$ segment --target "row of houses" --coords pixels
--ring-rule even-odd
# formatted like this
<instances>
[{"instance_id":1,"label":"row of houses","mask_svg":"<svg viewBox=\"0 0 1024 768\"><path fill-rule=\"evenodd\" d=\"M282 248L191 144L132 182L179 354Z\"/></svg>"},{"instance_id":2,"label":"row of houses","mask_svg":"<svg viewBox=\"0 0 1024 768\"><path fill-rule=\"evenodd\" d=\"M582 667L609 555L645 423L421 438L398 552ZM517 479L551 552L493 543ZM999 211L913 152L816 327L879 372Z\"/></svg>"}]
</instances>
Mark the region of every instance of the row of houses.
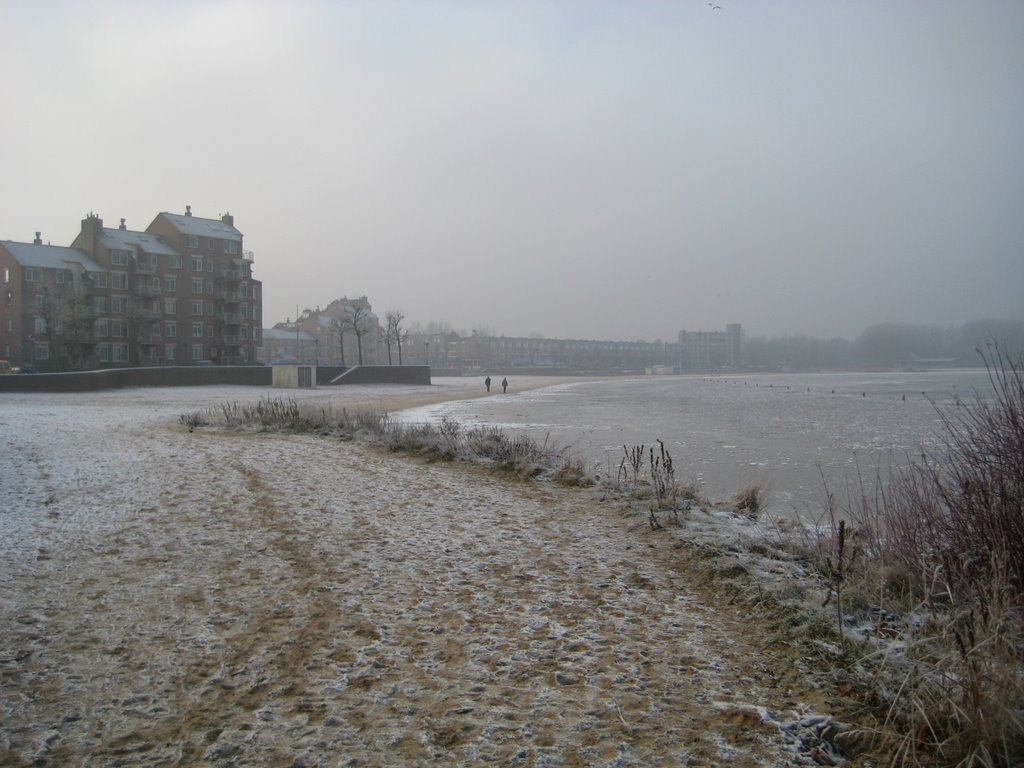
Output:
<instances>
[{"instance_id":1,"label":"row of houses","mask_svg":"<svg viewBox=\"0 0 1024 768\"><path fill-rule=\"evenodd\" d=\"M729 324L724 331L681 331L674 342L619 341L493 336L474 333L465 335L454 332L406 332L382 327L367 298L363 296L358 299L339 298L324 309L305 310L293 321L289 320L263 332L264 345L260 358L266 362L295 360L342 366L356 363L429 365L435 368L464 371L524 368L603 372L659 370L733 370L741 366L742 329L740 324Z\"/></svg>"},{"instance_id":2,"label":"row of houses","mask_svg":"<svg viewBox=\"0 0 1024 768\"><path fill-rule=\"evenodd\" d=\"M117 228L106 227L98 215L91 213L81 222L81 231L67 247L44 244L39 231L32 242L0 241L0 272L3 294L0 310L0 357L16 365L46 371L133 365L170 365L203 362L234 365L283 360L314 361L329 365L380 364L413 364L465 371L506 368L557 368L581 371L703 370L735 369L741 365L741 325L728 325L724 331L680 332L676 342L613 341L410 332L396 325L391 312L384 328L366 296L340 299L264 330L262 326L262 283L252 275L253 256L229 212L215 219L197 217L188 205L183 213L160 212L144 230L129 230L123 218Z\"/></svg>"},{"instance_id":3,"label":"row of houses","mask_svg":"<svg viewBox=\"0 0 1024 768\"><path fill-rule=\"evenodd\" d=\"M128 229L123 218L117 228L105 227L102 218L91 212L81 223L81 230L69 246L44 245L39 231L32 242L0 241L0 273L3 295L0 307L0 356L15 364L45 371L125 365L155 365L207 361L222 364L255 363L262 340L262 283L252 277L253 253L244 249L243 237L229 212L214 219L197 217L187 205L184 214L160 212L143 231Z\"/></svg>"},{"instance_id":4,"label":"row of houses","mask_svg":"<svg viewBox=\"0 0 1024 768\"><path fill-rule=\"evenodd\" d=\"M643 371L648 369L677 370L729 370L741 367L742 329L741 324L729 324L724 331L680 331L676 341L619 341L492 336L487 335L429 334L411 335L409 347L414 351L422 347L424 357L430 355L430 363L437 367L457 369L558 368L578 371L611 372Z\"/></svg>"}]
</instances>

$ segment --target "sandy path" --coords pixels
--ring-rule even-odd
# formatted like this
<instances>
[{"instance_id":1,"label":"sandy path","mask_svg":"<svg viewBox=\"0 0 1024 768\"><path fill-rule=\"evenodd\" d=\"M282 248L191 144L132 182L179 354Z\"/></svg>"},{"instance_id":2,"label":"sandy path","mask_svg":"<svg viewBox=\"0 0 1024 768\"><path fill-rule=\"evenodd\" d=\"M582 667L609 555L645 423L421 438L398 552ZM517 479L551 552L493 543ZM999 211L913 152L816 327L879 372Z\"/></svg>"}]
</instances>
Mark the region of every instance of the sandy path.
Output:
<instances>
[{"instance_id":1,"label":"sandy path","mask_svg":"<svg viewBox=\"0 0 1024 768\"><path fill-rule=\"evenodd\" d=\"M41 504L31 533L3 551L0 765L735 765L796 764L799 758L746 705L793 710L809 693L790 690L789 667L751 642L744 617L705 602L687 584L671 541L606 510L587 508L573 492L510 484L474 469L415 463L356 445L307 436L191 434L175 424L112 424L105 439L84 444L69 414L57 409L49 416L66 428L17 455Z\"/></svg>"}]
</instances>

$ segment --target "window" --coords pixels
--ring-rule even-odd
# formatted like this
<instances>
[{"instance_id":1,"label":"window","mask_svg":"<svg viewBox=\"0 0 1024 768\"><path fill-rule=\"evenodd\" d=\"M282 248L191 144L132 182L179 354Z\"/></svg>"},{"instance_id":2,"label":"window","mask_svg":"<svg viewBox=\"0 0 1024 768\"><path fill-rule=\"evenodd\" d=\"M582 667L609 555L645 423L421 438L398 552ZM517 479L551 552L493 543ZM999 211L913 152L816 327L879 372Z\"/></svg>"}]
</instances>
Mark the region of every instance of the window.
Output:
<instances>
[{"instance_id":1,"label":"window","mask_svg":"<svg viewBox=\"0 0 1024 768\"><path fill-rule=\"evenodd\" d=\"M6 284L10 282L10 269L5 267L4 272L4 283Z\"/></svg>"},{"instance_id":2,"label":"window","mask_svg":"<svg viewBox=\"0 0 1024 768\"><path fill-rule=\"evenodd\" d=\"M214 315L214 305L212 302L208 302L207 305L207 316L212 318Z\"/></svg>"},{"instance_id":3,"label":"window","mask_svg":"<svg viewBox=\"0 0 1024 768\"><path fill-rule=\"evenodd\" d=\"M126 338L128 335L128 328L127 324L124 320L114 319L110 323L110 335L114 338Z\"/></svg>"},{"instance_id":4,"label":"window","mask_svg":"<svg viewBox=\"0 0 1024 768\"><path fill-rule=\"evenodd\" d=\"M208 250L212 250L211 251L215 250L216 246L216 240L212 238L208 238Z\"/></svg>"},{"instance_id":5,"label":"window","mask_svg":"<svg viewBox=\"0 0 1024 768\"><path fill-rule=\"evenodd\" d=\"M128 276L126 272L111 272L110 279L110 284L112 289L117 290L127 290L128 284Z\"/></svg>"},{"instance_id":6,"label":"window","mask_svg":"<svg viewBox=\"0 0 1024 768\"><path fill-rule=\"evenodd\" d=\"M192 338L203 338L203 322L192 322Z\"/></svg>"},{"instance_id":7,"label":"window","mask_svg":"<svg viewBox=\"0 0 1024 768\"><path fill-rule=\"evenodd\" d=\"M6 319L6 331L8 332L12 332L13 330L13 319L9 317L7 318Z\"/></svg>"},{"instance_id":8,"label":"window","mask_svg":"<svg viewBox=\"0 0 1024 768\"><path fill-rule=\"evenodd\" d=\"M231 254L233 255L238 253L238 243L233 241L225 241L224 249L227 254Z\"/></svg>"},{"instance_id":9,"label":"window","mask_svg":"<svg viewBox=\"0 0 1024 768\"><path fill-rule=\"evenodd\" d=\"M174 362L177 358L177 352L175 344L167 344L165 347L165 359L169 362Z\"/></svg>"},{"instance_id":10,"label":"window","mask_svg":"<svg viewBox=\"0 0 1024 768\"><path fill-rule=\"evenodd\" d=\"M107 343L101 343L97 345L96 350L98 357L99 361L104 363L109 362L109 348Z\"/></svg>"},{"instance_id":11,"label":"window","mask_svg":"<svg viewBox=\"0 0 1024 768\"><path fill-rule=\"evenodd\" d=\"M243 321L248 319L248 305L243 303L240 307L240 317Z\"/></svg>"},{"instance_id":12,"label":"window","mask_svg":"<svg viewBox=\"0 0 1024 768\"><path fill-rule=\"evenodd\" d=\"M252 298L255 302L259 300L259 287L257 283L252 286Z\"/></svg>"},{"instance_id":13,"label":"window","mask_svg":"<svg viewBox=\"0 0 1024 768\"><path fill-rule=\"evenodd\" d=\"M168 269L181 269L182 264L182 260L180 254L172 254L168 256Z\"/></svg>"},{"instance_id":14,"label":"window","mask_svg":"<svg viewBox=\"0 0 1024 768\"><path fill-rule=\"evenodd\" d=\"M113 362L129 362L129 348L127 344L121 343L111 344L112 351Z\"/></svg>"},{"instance_id":15,"label":"window","mask_svg":"<svg viewBox=\"0 0 1024 768\"><path fill-rule=\"evenodd\" d=\"M94 310L95 314L102 315L107 313L107 297L103 296L94 296Z\"/></svg>"},{"instance_id":16,"label":"window","mask_svg":"<svg viewBox=\"0 0 1024 768\"><path fill-rule=\"evenodd\" d=\"M206 266L206 271L211 274L214 270L214 265L212 260L208 260Z\"/></svg>"},{"instance_id":17,"label":"window","mask_svg":"<svg viewBox=\"0 0 1024 768\"><path fill-rule=\"evenodd\" d=\"M197 344L192 346L192 360L195 361L203 360L203 349L204 349L202 344Z\"/></svg>"},{"instance_id":18,"label":"window","mask_svg":"<svg viewBox=\"0 0 1024 768\"><path fill-rule=\"evenodd\" d=\"M106 288L108 284L107 275L106 273L93 273L93 281L94 287L99 288Z\"/></svg>"},{"instance_id":19,"label":"window","mask_svg":"<svg viewBox=\"0 0 1024 768\"><path fill-rule=\"evenodd\" d=\"M41 270L37 268L26 268L24 271L24 278L26 282L41 282Z\"/></svg>"},{"instance_id":20,"label":"window","mask_svg":"<svg viewBox=\"0 0 1024 768\"><path fill-rule=\"evenodd\" d=\"M169 293L173 293L177 291L176 284L176 276L164 276L163 281L164 288L164 292Z\"/></svg>"},{"instance_id":21,"label":"window","mask_svg":"<svg viewBox=\"0 0 1024 768\"><path fill-rule=\"evenodd\" d=\"M110 252L111 262L112 266L125 266L127 262L126 252L113 250Z\"/></svg>"},{"instance_id":22,"label":"window","mask_svg":"<svg viewBox=\"0 0 1024 768\"><path fill-rule=\"evenodd\" d=\"M203 269L203 260L201 256L192 256L192 271L197 271L201 272Z\"/></svg>"},{"instance_id":23,"label":"window","mask_svg":"<svg viewBox=\"0 0 1024 768\"><path fill-rule=\"evenodd\" d=\"M57 280L56 280L58 284L65 284L65 271L59 269L56 276Z\"/></svg>"},{"instance_id":24,"label":"window","mask_svg":"<svg viewBox=\"0 0 1024 768\"><path fill-rule=\"evenodd\" d=\"M36 316L34 319L34 334L41 334L46 333L46 323L43 317Z\"/></svg>"},{"instance_id":25,"label":"window","mask_svg":"<svg viewBox=\"0 0 1024 768\"><path fill-rule=\"evenodd\" d=\"M202 278L192 278L191 285L191 290L193 294L202 294L203 290L203 282Z\"/></svg>"},{"instance_id":26,"label":"window","mask_svg":"<svg viewBox=\"0 0 1024 768\"><path fill-rule=\"evenodd\" d=\"M176 298L164 298L164 314L172 315L176 314Z\"/></svg>"},{"instance_id":27,"label":"window","mask_svg":"<svg viewBox=\"0 0 1024 768\"><path fill-rule=\"evenodd\" d=\"M106 338L108 335L108 320L105 318L100 318L96 320L95 329L97 336L101 338Z\"/></svg>"},{"instance_id":28,"label":"window","mask_svg":"<svg viewBox=\"0 0 1024 768\"><path fill-rule=\"evenodd\" d=\"M208 324L207 327L207 337L209 338L213 338L214 336L214 327L212 324Z\"/></svg>"},{"instance_id":29,"label":"window","mask_svg":"<svg viewBox=\"0 0 1024 768\"><path fill-rule=\"evenodd\" d=\"M187 235L185 239L188 247L193 248L197 248L199 245L199 241L197 236L191 235Z\"/></svg>"},{"instance_id":30,"label":"window","mask_svg":"<svg viewBox=\"0 0 1024 768\"><path fill-rule=\"evenodd\" d=\"M244 341L248 341L249 333L249 327L245 324L241 329L241 339Z\"/></svg>"},{"instance_id":31,"label":"window","mask_svg":"<svg viewBox=\"0 0 1024 768\"><path fill-rule=\"evenodd\" d=\"M176 321L166 321L165 324L165 337L172 337L172 338L177 336L177 325Z\"/></svg>"},{"instance_id":32,"label":"window","mask_svg":"<svg viewBox=\"0 0 1024 768\"><path fill-rule=\"evenodd\" d=\"M123 296L113 296L110 298L111 314L125 314L127 311L127 297Z\"/></svg>"},{"instance_id":33,"label":"window","mask_svg":"<svg viewBox=\"0 0 1024 768\"><path fill-rule=\"evenodd\" d=\"M44 309L47 305L47 297L45 293L37 293L35 296L35 301L36 307L40 309Z\"/></svg>"},{"instance_id":34,"label":"window","mask_svg":"<svg viewBox=\"0 0 1024 768\"><path fill-rule=\"evenodd\" d=\"M44 342L36 342L34 345L34 360L49 360L50 355L49 354L50 348L48 343Z\"/></svg>"},{"instance_id":35,"label":"window","mask_svg":"<svg viewBox=\"0 0 1024 768\"><path fill-rule=\"evenodd\" d=\"M203 312L203 302L200 300L192 300L191 305L192 310L191 315L202 316Z\"/></svg>"}]
</instances>

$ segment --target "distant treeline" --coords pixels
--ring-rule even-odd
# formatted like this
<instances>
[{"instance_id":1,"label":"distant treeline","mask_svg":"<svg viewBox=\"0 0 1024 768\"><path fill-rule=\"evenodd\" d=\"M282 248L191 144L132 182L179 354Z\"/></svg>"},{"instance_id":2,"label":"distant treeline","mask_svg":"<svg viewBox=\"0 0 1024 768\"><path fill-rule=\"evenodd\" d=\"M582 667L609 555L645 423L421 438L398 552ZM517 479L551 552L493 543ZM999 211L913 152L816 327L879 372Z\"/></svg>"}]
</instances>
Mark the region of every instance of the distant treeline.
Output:
<instances>
[{"instance_id":1,"label":"distant treeline","mask_svg":"<svg viewBox=\"0 0 1024 768\"><path fill-rule=\"evenodd\" d=\"M983 365L978 349L993 342L1016 358L1024 355L1024 321L977 320L958 326L919 325L899 322L886 322L870 326L855 340L840 338L827 339L805 336L792 336L777 338L748 338L743 346L743 365L747 367L775 370L816 370L854 368L910 368L942 365L974 367Z\"/></svg>"}]
</instances>

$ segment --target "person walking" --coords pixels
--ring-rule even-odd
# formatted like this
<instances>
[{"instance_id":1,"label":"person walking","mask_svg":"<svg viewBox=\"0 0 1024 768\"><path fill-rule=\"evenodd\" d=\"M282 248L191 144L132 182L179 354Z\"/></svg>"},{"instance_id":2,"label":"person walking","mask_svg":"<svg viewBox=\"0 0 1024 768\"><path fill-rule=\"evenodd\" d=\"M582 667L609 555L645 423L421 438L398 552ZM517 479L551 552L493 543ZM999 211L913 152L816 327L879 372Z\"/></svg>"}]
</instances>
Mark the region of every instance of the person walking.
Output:
<instances>
[{"instance_id":1,"label":"person walking","mask_svg":"<svg viewBox=\"0 0 1024 768\"><path fill-rule=\"evenodd\" d=\"M502 383L503 393L507 392L508 381L507 378L503 378Z\"/></svg>"},{"instance_id":2,"label":"person walking","mask_svg":"<svg viewBox=\"0 0 1024 768\"><path fill-rule=\"evenodd\" d=\"M488 375L484 381L487 393L488 392L490 392L491 384L491 379Z\"/></svg>"}]
</instances>

